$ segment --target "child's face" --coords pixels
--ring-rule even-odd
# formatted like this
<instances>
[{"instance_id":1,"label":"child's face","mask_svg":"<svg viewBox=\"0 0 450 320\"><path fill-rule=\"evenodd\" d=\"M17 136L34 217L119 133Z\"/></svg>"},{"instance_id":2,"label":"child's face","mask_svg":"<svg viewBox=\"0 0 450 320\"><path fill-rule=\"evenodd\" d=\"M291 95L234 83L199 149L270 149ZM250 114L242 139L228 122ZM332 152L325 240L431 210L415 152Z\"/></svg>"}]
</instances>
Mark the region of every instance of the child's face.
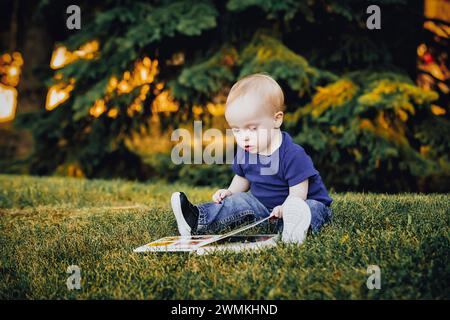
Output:
<instances>
[{"instance_id":1,"label":"child's face","mask_svg":"<svg viewBox=\"0 0 450 320\"><path fill-rule=\"evenodd\" d=\"M251 153L265 153L270 152L271 142L276 135L282 122L282 112L273 113L269 110L262 107L260 101L257 96L247 95L235 100L227 109L225 115L227 121L232 130L237 143L240 147Z\"/></svg>"}]
</instances>

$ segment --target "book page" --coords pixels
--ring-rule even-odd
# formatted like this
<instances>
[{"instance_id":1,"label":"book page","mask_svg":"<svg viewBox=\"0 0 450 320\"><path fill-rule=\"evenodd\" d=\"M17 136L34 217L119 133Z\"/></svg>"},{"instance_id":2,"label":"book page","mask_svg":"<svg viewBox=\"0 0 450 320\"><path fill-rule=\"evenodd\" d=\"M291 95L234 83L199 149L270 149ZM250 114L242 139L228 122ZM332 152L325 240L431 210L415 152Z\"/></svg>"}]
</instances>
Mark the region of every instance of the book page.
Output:
<instances>
[{"instance_id":1,"label":"book page","mask_svg":"<svg viewBox=\"0 0 450 320\"><path fill-rule=\"evenodd\" d=\"M229 232L225 234L221 235L217 238L213 239L207 239L202 242L198 247L201 247L212 243L219 240L229 237L254 227L269 219L270 216L267 217L256 221L247 225L245 225Z\"/></svg>"},{"instance_id":2,"label":"book page","mask_svg":"<svg viewBox=\"0 0 450 320\"><path fill-rule=\"evenodd\" d=\"M262 219L240 227L222 235L203 235L181 236L170 236L159 239L144 245L135 249L134 252L161 251L193 251L199 248L229 237L246 230L252 228L269 219L268 217Z\"/></svg>"}]
</instances>

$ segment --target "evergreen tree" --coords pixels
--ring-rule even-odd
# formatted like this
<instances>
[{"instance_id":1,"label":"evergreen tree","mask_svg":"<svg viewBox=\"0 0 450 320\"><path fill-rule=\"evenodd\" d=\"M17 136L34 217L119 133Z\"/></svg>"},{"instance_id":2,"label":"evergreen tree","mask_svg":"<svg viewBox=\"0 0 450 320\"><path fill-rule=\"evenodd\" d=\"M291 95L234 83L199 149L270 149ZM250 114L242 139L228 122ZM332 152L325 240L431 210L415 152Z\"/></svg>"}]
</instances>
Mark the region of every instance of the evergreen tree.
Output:
<instances>
[{"instance_id":1,"label":"evergreen tree","mask_svg":"<svg viewBox=\"0 0 450 320\"><path fill-rule=\"evenodd\" d=\"M448 133L448 114L440 117L431 112L431 103L439 97L436 93L423 90L414 85L417 59L416 49L420 41L422 6L399 0L377 1L382 10L382 30L366 29L366 9L372 1L293 0L243 0L215 1L161 0L157 1L124 0L118 1L85 2L79 5L90 10L83 18L83 30L70 32L63 44L72 52L95 40L100 46L90 59L81 58L56 71L57 79L51 78L47 84L62 83L73 86L69 99L53 110L25 115L17 122L31 129L35 137L36 148L30 168L34 173L51 174L61 163L76 162L87 177L117 175L134 178L151 176L152 172L142 164L140 158L126 148L124 138L141 125L147 125L155 106L176 105L179 109L174 113L160 113L160 120L165 127L176 127L192 118L193 106L205 106L208 102L223 103L232 84L241 77L256 72L267 72L279 82L285 91L288 110L286 127L312 154L328 183L339 189L403 190L420 188L420 185L409 186L409 182L420 176L448 175L448 140L439 136ZM399 185L387 186L381 176L389 176L394 171ZM144 64L152 74L140 78L136 74ZM441 127L437 134L430 134L429 127ZM43 1L42 11L54 2Z\"/></svg>"}]
</instances>

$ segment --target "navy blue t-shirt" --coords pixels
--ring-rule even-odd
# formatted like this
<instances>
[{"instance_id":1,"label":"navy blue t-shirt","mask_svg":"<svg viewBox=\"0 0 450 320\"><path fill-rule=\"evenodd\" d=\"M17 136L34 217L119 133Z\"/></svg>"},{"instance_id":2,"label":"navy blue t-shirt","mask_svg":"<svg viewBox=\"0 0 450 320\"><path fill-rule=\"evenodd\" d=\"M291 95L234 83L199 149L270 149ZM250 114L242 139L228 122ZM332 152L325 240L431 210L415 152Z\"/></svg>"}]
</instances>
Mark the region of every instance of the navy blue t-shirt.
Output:
<instances>
[{"instance_id":1,"label":"navy blue t-shirt","mask_svg":"<svg viewBox=\"0 0 450 320\"><path fill-rule=\"evenodd\" d=\"M286 132L282 130L282 142L279 148L275 152L270 155L263 155L250 153L238 146L236 155L233 161L232 168L235 174L246 178L250 183L250 192L271 211L275 206L282 205L289 194L289 187L296 185L309 178L307 199L313 199L322 202L329 207L333 200L329 196L327 190L323 183L319 173L315 168L311 159L300 145L294 143L290 135Z\"/></svg>"}]
</instances>

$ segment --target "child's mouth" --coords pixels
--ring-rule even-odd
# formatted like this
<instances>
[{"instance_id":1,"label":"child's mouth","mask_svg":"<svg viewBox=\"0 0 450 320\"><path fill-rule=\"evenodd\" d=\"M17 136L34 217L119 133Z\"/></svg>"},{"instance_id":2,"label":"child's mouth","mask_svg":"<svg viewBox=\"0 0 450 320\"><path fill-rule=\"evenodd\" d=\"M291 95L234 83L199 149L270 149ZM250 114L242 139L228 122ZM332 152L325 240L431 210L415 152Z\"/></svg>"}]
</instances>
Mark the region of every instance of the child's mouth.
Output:
<instances>
[{"instance_id":1,"label":"child's mouth","mask_svg":"<svg viewBox=\"0 0 450 320\"><path fill-rule=\"evenodd\" d=\"M251 150L249 149L253 147L249 145L245 145L244 148L246 151Z\"/></svg>"}]
</instances>

